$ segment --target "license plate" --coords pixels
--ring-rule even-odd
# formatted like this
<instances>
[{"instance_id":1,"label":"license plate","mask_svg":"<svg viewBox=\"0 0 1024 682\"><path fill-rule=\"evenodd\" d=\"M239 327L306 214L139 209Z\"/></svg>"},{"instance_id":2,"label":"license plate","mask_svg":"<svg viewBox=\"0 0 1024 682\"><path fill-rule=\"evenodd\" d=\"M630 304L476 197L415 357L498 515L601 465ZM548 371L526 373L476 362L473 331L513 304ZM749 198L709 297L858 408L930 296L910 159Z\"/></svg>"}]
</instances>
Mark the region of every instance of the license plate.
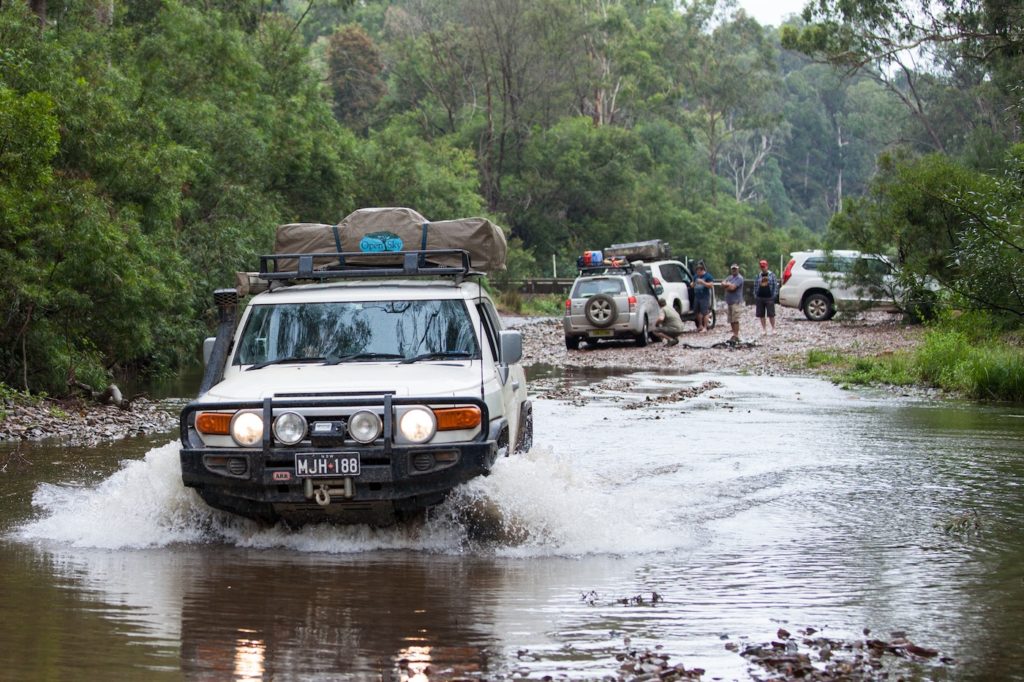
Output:
<instances>
[{"instance_id":1,"label":"license plate","mask_svg":"<svg viewBox=\"0 0 1024 682\"><path fill-rule=\"evenodd\" d=\"M614 335L614 330L601 329L603 330L593 330L589 332L589 335L595 337L610 337Z\"/></svg>"},{"instance_id":2,"label":"license plate","mask_svg":"<svg viewBox=\"0 0 1024 682\"><path fill-rule=\"evenodd\" d=\"M295 476L300 477L343 477L358 476L360 472L360 460L358 454L354 453L295 453Z\"/></svg>"}]
</instances>

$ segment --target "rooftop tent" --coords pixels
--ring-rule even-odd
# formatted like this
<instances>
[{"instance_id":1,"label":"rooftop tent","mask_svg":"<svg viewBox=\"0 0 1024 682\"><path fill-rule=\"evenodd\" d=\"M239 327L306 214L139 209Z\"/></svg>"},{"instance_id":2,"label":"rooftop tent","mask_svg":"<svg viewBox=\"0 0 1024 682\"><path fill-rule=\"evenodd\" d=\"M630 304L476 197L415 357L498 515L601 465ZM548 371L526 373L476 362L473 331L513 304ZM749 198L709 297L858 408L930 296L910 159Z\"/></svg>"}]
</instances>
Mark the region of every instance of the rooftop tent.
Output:
<instances>
[{"instance_id":1,"label":"rooftop tent","mask_svg":"<svg viewBox=\"0 0 1024 682\"><path fill-rule=\"evenodd\" d=\"M368 255L345 259L350 264L393 264L395 259L387 256L387 252L441 249L462 249L469 252L473 269L484 271L505 270L507 243L502 229L485 218L469 218L432 222L410 208L364 208L351 213L335 226L317 223L296 223L278 226L274 248L275 254L308 253L364 253ZM444 265L460 265L454 257L440 256L431 261ZM283 269L292 269L296 264L283 260L278 265ZM319 258L315 266L327 265L332 260Z\"/></svg>"}]
</instances>

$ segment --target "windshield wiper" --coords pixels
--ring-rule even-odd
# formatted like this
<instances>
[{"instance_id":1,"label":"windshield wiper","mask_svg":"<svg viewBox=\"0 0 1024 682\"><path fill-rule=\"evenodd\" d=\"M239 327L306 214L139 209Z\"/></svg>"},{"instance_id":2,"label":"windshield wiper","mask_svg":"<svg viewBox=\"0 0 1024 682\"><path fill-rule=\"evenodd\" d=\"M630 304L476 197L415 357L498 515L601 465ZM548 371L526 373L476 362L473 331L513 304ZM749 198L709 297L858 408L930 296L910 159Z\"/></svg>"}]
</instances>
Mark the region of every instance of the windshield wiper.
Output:
<instances>
[{"instance_id":1,"label":"windshield wiper","mask_svg":"<svg viewBox=\"0 0 1024 682\"><path fill-rule=\"evenodd\" d=\"M400 364L408 364L417 362L421 360L436 359L465 358L471 357L472 353L465 351L434 351L425 353L402 360Z\"/></svg>"},{"instance_id":2,"label":"windshield wiper","mask_svg":"<svg viewBox=\"0 0 1024 682\"><path fill-rule=\"evenodd\" d=\"M278 364L299 363L324 362L326 359L322 357L301 357L289 356L266 361L252 365L246 371L262 369L268 366Z\"/></svg>"},{"instance_id":3,"label":"windshield wiper","mask_svg":"<svg viewBox=\"0 0 1024 682\"><path fill-rule=\"evenodd\" d=\"M364 352L335 357L328 357L324 364L333 365L343 362L359 360L394 359L405 357L401 354L389 353Z\"/></svg>"}]
</instances>

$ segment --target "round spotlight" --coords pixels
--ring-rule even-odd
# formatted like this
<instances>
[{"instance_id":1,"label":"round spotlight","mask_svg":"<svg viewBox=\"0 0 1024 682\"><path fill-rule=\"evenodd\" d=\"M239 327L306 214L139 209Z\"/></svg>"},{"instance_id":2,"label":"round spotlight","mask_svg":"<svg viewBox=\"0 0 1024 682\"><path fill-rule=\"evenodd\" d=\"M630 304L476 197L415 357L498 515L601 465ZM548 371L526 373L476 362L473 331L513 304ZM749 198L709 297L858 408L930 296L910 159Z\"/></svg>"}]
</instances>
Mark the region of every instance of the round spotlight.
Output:
<instances>
[{"instance_id":1,"label":"round spotlight","mask_svg":"<svg viewBox=\"0 0 1024 682\"><path fill-rule=\"evenodd\" d=\"M230 429L232 437L237 444L243 447L252 447L257 445L262 441L264 426L262 418L258 413L252 412L239 412L232 418Z\"/></svg>"},{"instance_id":2,"label":"round spotlight","mask_svg":"<svg viewBox=\"0 0 1024 682\"><path fill-rule=\"evenodd\" d=\"M277 417L274 422L273 429L274 434L277 440L286 445L293 445L299 443L305 437L307 430L307 423L305 418L300 414L293 412L285 412Z\"/></svg>"},{"instance_id":3,"label":"round spotlight","mask_svg":"<svg viewBox=\"0 0 1024 682\"><path fill-rule=\"evenodd\" d=\"M399 429L405 439L412 443L423 443L429 441L433 436L436 430L436 422L433 412L424 408L413 408L403 414L399 421Z\"/></svg>"},{"instance_id":4,"label":"round spotlight","mask_svg":"<svg viewBox=\"0 0 1024 682\"><path fill-rule=\"evenodd\" d=\"M372 443L381 435L382 429L382 420L375 414L368 411L360 411L355 413L349 418L348 425L348 431L352 438L358 442L364 444Z\"/></svg>"}]
</instances>

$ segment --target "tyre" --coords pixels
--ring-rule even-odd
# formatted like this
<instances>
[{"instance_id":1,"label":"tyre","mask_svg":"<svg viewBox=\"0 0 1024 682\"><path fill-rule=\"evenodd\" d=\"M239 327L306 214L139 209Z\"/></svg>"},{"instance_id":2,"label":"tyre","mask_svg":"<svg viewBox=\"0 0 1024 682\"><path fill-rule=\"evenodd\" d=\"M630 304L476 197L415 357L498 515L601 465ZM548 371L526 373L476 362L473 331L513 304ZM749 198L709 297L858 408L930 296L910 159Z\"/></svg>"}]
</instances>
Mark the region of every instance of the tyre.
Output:
<instances>
[{"instance_id":1,"label":"tyre","mask_svg":"<svg viewBox=\"0 0 1024 682\"><path fill-rule=\"evenodd\" d=\"M566 348L570 350L578 350L580 343L580 337L576 336L566 336L565 339Z\"/></svg>"},{"instance_id":2,"label":"tyre","mask_svg":"<svg viewBox=\"0 0 1024 682\"><path fill-rule=\"evenodd\" d=\"M708 329L714 329L716 325L717 319L717 315L716 310L712 307L709 313L708 325Z\"/></svg>"},{"instance_id":3,"label":"tyre","mask_svg":"<svg viewBox=\"0 0 1024 682\"><path fill-rule=\"evenodd\" d=\"M588 321L596 327L601 328L605 328L610 326L614 323L618 316L617 306L613 298L605 294L598 294L588 299L584 309L585 315Z\"/></svg>"},{"instance_id":4,"label":"tyre","mask_svg":"<svg viewBox=\"0 0 1024 682\"><path fill-rule=\"evenodd\" d=\"M804 300L804 314L808 320L817 322L827 320L834 316L835 311L830 297L823 293L818 292L810 295Z\"/></svg>"},{"instance_id":5,"label":"tyre","mask_svg":"<svg viewBox=\"0 0 1024 682\"><path fill-rule=\"evenodd\" d=\"M526 409L525 406L522 415L522 422L518 428L519 434L515 449L515 453L526 453L533 447L533 420L532 409Z\"/></svg>"},{"instance_id":6,"label":"tyre","mask_svg":"<svg viewBox=\"0 0 1024 682\"><path fill-rule=\"evenodd\" d=\"M641 332L635 337L636 345L639 347L644 347L648 345L649 333L649 325L647 317L645 315Z\"/></svg>"}]
</instances>

